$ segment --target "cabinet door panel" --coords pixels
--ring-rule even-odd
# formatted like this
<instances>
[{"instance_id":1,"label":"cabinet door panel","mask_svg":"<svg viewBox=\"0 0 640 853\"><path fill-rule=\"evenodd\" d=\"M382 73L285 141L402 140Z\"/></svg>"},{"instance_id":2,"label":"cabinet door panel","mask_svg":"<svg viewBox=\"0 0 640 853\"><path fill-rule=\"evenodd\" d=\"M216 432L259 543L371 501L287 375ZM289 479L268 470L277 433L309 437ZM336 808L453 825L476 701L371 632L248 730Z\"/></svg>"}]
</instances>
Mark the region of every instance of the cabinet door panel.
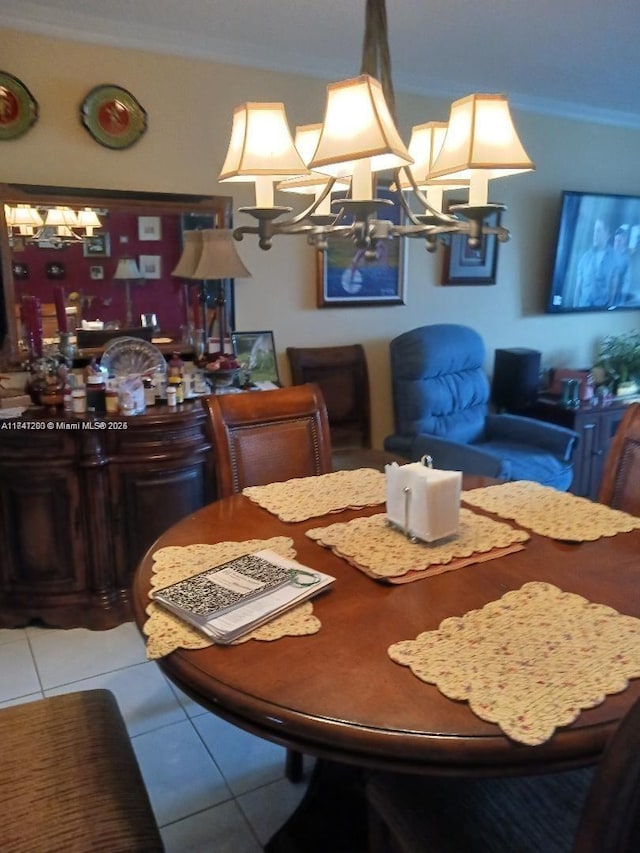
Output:
<instances>
[{"instance_id":1,"label":"cabinet door panel","mask_svg":"<svg viewBox=\"0 0 640 853\"><path fill-rule=\"evenodd\" d=\"M43 478L42 473L7 466L0 471L1 482L3 538L6 544L3 561L6 586L14 591L27 590L34 592L70 592L83 589L86 585L82 544L77 529L79 521L79 509L76 479L73 472L48 470Z\"/></svg>"},{"instance_id":2,"label":"cabinet door panel","mask_svg":"<svg viewBox=\"0 0 640 853\"><path fill-rule=\"evenodd\" d=\"M178 467L152 469L148 468L119 470L114 494L119 502L117 512L120 517L120 529L125 538L123 559L125 564L125 576L119 579L123 586L127 586L133 570L151 544L174 523L205 504L208 491L206 479L206 466L202 460L189 465L182 464Z\"/></svg>"}]
</instances>

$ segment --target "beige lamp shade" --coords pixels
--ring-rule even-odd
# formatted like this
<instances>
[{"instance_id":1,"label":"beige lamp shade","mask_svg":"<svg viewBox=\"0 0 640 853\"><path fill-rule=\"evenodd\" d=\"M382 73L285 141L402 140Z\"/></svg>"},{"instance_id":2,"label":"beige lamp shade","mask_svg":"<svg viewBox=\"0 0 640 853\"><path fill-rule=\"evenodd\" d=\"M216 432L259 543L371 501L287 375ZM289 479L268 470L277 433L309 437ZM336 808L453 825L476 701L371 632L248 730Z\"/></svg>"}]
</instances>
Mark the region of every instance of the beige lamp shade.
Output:
<instances>
[{"instance_id":1,"label":"beige lamp shade","mask_svg":"<svg viewBox=\"0 0 640 853\"><path fill-rule=\"evenodd\" d=\"M327 98L324 121L317 149L308 168L336 177L353 174L353 161L369 159L372 172L399 167L413 162L396 128L386 103L380 83L368 74L327 86Z\"/></svg>"},{"instance_id":2,"label":"beige lamp shade","mask_svg":"<svg viewBox=\"0 0 640 853\"><path fill-rule=\"evenodd\" d=\"M71 208L63 207L54 207L56 208L51 208L47 211L44 223L47 227L65 226L69 228L77 227L77 215Z\"/></svg>"},{"instance_id":3,"label":"beige lamp shade","mask_svg":"<svg viewBox=\"0 0 640 853\"><path fill-rule=\"evenodd\" d=\"M444 194L446 190L464 188L469 187L469 179L438 178L428 179L429 174L436 159L439 154L446 136L448 126L446 122L429 122L424 124L413 126L408 149L414 161L413 165L407 167L411 172L414 181L419 190L424 193L427 202L432 209L442 212ZM405 170L401 170L399 185L401 190L412 190L413 187Z\"/></svg>"},{"instance_id":4,"label":"beige lamp shade","mask_svg":"<svg viewBox=\"0 0 640 853\"><path fill-rule=\"evenodd\" d=\"M172 272L172 275L190 279L195 277L194 274L201 256L202 248L202 244L201 231L195 230L183 232L183 250L176 266Z\"/></svg>"},{"instance_id":5,"label":"beige lamp shade","mask_svg":"<svg viewBox=\"0 0 640 853\"><path fill-rule=\"evenodd\" d=\"M534 165L525 151L514 127L506 97L498 94L473 94L454 102L451 107L447 133L442 147L429 175L429 179L445 177L452 179L470 179L471 183L469 200L471 204L486 204L486 185L488 180L534 169ZM480 187L480 194L474 197L474 183Z\"/></svg>"},{"instance_id":6,"label":"beige lamp shade","mask_svg":"<svg viewBox=\"0 0 640 853\"><path fill-rule=\"evenodd\" d=\"M144 277L139 268L135 259L128 257L118 259L117 266L113 276L114 279L123 280L142 279Z\"/></svg>"},{"instance_id":7,"label":"beige lamp shade","mask_svg":"<svg viewBox=\"0 0 640 853\"><path fill-rule=\"evenodd\" d=\"M299 174L307 170L296 149L288 126L283 103L247 103L237 107L234 111L231 138L225 161L219 176L219 181L251 181L260 176L268 176L275 180Z\"/></svg>"},{"instance_id":8,"label":"beige lamp shade","mask_svg":"<svg viewBox=\"0 0 640 853\"><path fill-rule=\"evenodd\" d=\"M307 171L306 173L285 180L279 183L276 188L283 191L309 195L316 195L322 192L330 179L328 175L317 172ZM322 124L318 123L296 127L295 146L301 158L306 165L311 161L315 153L322 129ZM336 189L348 187L349 181L345 179L335 182Z\"/></svg>"},{"instance_id":9,"label":"beige lamp shade","mask_svg":"<svg viewBox=\"0 0 640 853\"><path fill-rule=\"evenodd\" d=\"M234 112L231 138L225 161L219 176L219 181L244 181L255 182L256 206L260 208L274 208L273 182L306 172L306 167L296 149L288 125L283 103L247 103L236 107Z\"/></svg>"},{"instance_id":10,"label":"beige lamp shade","mask_svg":"<svg viewBox=\"0 0 640 853\"><path fill-rule=\"evenodd\" d=\"M39 227L43 226L43 219L37 209L25 204L19 204L12 209L11 220L10 224L14 226Z\"/></svg>"},{"instance_id":11,"label":"beige lamp shade","mask_svg":"<svg viewBox=\"0 0 640 853\"><path fill-rule=\"evenodd\" d=\"M413 164L407 167L411 172L415 182L419 189L426 190L428 186L441 185L445 188L458 188L468 186L468 180L446 178L437 178L427 179L440 152L447 132L448 126L446 122L429 122L413 127L408 148L409 153L413 159ZM401 177L400 184L401 189L410 189L411 185L407 177Z\"/></svg>"},{"instance_id":12,"label":"beige lamp shade","mask_svg":"<svg viewBox=\"0 0 640 853\"><path fill-rule=\"evenodd\" d=\"M77 212L77 227L84 228L86 236L93 236L95 228L101 228L101 222L95 211L90 208L85 208Z\"/></svg>"},{"instance_id":13,"label":"beige lamp shade","mask_svg":"<svg viewBox=\"0 0 640 853\"><path fill-rule=\"evenodd\" d=\"M76 236L69 226L65 225L58 225L55 229L55 235L60 238L76 240L81 239Z\"/></svg>"},{"instance_id":14,"label":"beige lamp shade","mask_svg":"<svg viewBox=\"0 0 640 853\"><path fill-rule=\"evenodd\" d=\"M251 274L244 265L237 252L231 230L225 229L206 229L195 233L201 234L202 249L198 263L192 277L197 279L204 280L232 278L251 277Z\"/></svg>"}]
</instances>

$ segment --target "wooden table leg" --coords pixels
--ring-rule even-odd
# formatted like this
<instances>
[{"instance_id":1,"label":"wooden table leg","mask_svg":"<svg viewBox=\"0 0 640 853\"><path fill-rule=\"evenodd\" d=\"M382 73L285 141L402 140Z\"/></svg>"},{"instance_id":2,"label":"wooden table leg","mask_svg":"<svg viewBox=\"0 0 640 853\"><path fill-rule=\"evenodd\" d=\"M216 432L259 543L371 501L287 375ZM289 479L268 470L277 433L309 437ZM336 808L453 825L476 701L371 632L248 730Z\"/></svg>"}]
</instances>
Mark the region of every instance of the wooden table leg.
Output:
<instances>
[{"instance_id":1,"label":"wooden table leg","mask_svg":"<svg viewBox=\"0 0 640 853\"><path fill-rule=\"evenodd\" d=\"M367 833L366 804L364 792L365 773L362 769L325 760L318 759L311 777L306 794L294 813L266 845L264 853L363 853L367 852Z\"/></svg>"}]
</instances>

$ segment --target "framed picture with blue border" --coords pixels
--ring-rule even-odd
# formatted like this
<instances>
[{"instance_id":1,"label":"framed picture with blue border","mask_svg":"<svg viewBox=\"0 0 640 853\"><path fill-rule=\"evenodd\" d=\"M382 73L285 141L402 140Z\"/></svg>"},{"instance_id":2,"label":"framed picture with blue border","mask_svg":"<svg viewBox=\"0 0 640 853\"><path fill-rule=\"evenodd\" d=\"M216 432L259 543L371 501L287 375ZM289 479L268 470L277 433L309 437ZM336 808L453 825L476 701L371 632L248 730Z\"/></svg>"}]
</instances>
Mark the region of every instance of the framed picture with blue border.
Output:
<instances>
[{"instance_id":1,"label":"framed picture with blue border","mask_svg":"<svg viewBox=\"0 0 640 853\"><path fill-rule=\"evenodd\" d=\"M368 260L363 249L359 249L349 238L329 237L327 249L318 251L317 268L317 283L318 307L359 307L381 305L401 305L405 303L406 281L406 238L381 239L375 245L375 258ZM394 205L381 207L378 213L379 217L400 224L403 214L396 195L387 187L378 187L377 197L390 199ZM331 198L339 199L341 194L335 193Z\"/></svg>"}]
</instances>

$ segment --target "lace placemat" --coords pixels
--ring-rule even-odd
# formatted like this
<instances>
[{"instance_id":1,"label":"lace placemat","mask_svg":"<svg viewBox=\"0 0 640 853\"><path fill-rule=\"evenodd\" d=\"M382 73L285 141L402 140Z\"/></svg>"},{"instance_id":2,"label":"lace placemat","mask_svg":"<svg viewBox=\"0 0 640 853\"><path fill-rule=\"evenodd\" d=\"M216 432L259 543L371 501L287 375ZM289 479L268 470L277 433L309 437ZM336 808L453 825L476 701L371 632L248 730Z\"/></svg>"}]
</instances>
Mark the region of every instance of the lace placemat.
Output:
<instances>
[{"instance_id":1,"label":"lace placemat","mask_svg":"<svg viewBox=\"0 0 640 853\"><path fill-rule=\"evenodd\" d=\"M372 469L362 469L338 471L323 475L292 479L287 481L260 486L244 487L243 494L285 522L297 522L350 508L358 508L385 503L386 499L386 486L385 473Z\"/></svg>"},{"instance_id":2,"label":"lace placemat","mask_svg":"<svg viewBox=\"0 0 640 853\"><path fill-rule=\"evenodd\" d=\"M437 630L420 634L416 639L399 642L389 647L388 654L395 662L409 667L418 678L437 687L446 696L455 700L466 700L474 713L483 720L495 723L513 740L530 745L541 744L551 737L558 726L568 725L578 717L581 711L598 705L610 694L621 692L628 686L628 679L640 677L640 619L620 614L610 607L591 603L579 595L565 592L547 582L529 582L520 589L463 616L445 619Z\"/></svg>"},{"instance_id":3,"label":"lace placemat","mask_svg":"<svg viewBox=\"0 0 640 853\"><path fill-rule=\"evenodd\" d=\"M536 533L557 539L577 542L592 541L605 536L610 536L640 528L640 519L602 504L529 481L515 481L463 492L461 497L464 502L512 520Z\"/></svg>"},{"instance_id":4,"label":"lace placemat","mask_svg":"<svg viewBox=\"0 0 640 853\"><path fill-rule=\"evenodd\" d=\"M530 538L526 532L461 507L459 534L455 537L433 543L411 542L398 530L387 525L385 513L308 530L306 535L332 551L371 577L394 583L403 583L489 559L522 549L522 543Z\"/></svg>"},{"instance_id":5,"label":"lace placemat","mask_svg":"<svg viewBox=\"0 0 640 853\"><path fill-rule=\"evenodd\" d=\"M287 537L274 537L266 540L230 541L213 544L196 544L185 546L168 546L155 552L151 585L152 589L162 588L206 569L243 555L264 549L270 549L285 557L295 558L296 553L291 539ZM144 634L148 637L146 648L147 659L157 659L179 648L200 649L213 645L213 641L181 619L151 600L145 609L148 617L143 627ZM238 639L235 645L251 639L269 641L286 636L299 636L317 633L322 623L313 614L313 603L305 602Z\"/></svg>"}]
</instances>

